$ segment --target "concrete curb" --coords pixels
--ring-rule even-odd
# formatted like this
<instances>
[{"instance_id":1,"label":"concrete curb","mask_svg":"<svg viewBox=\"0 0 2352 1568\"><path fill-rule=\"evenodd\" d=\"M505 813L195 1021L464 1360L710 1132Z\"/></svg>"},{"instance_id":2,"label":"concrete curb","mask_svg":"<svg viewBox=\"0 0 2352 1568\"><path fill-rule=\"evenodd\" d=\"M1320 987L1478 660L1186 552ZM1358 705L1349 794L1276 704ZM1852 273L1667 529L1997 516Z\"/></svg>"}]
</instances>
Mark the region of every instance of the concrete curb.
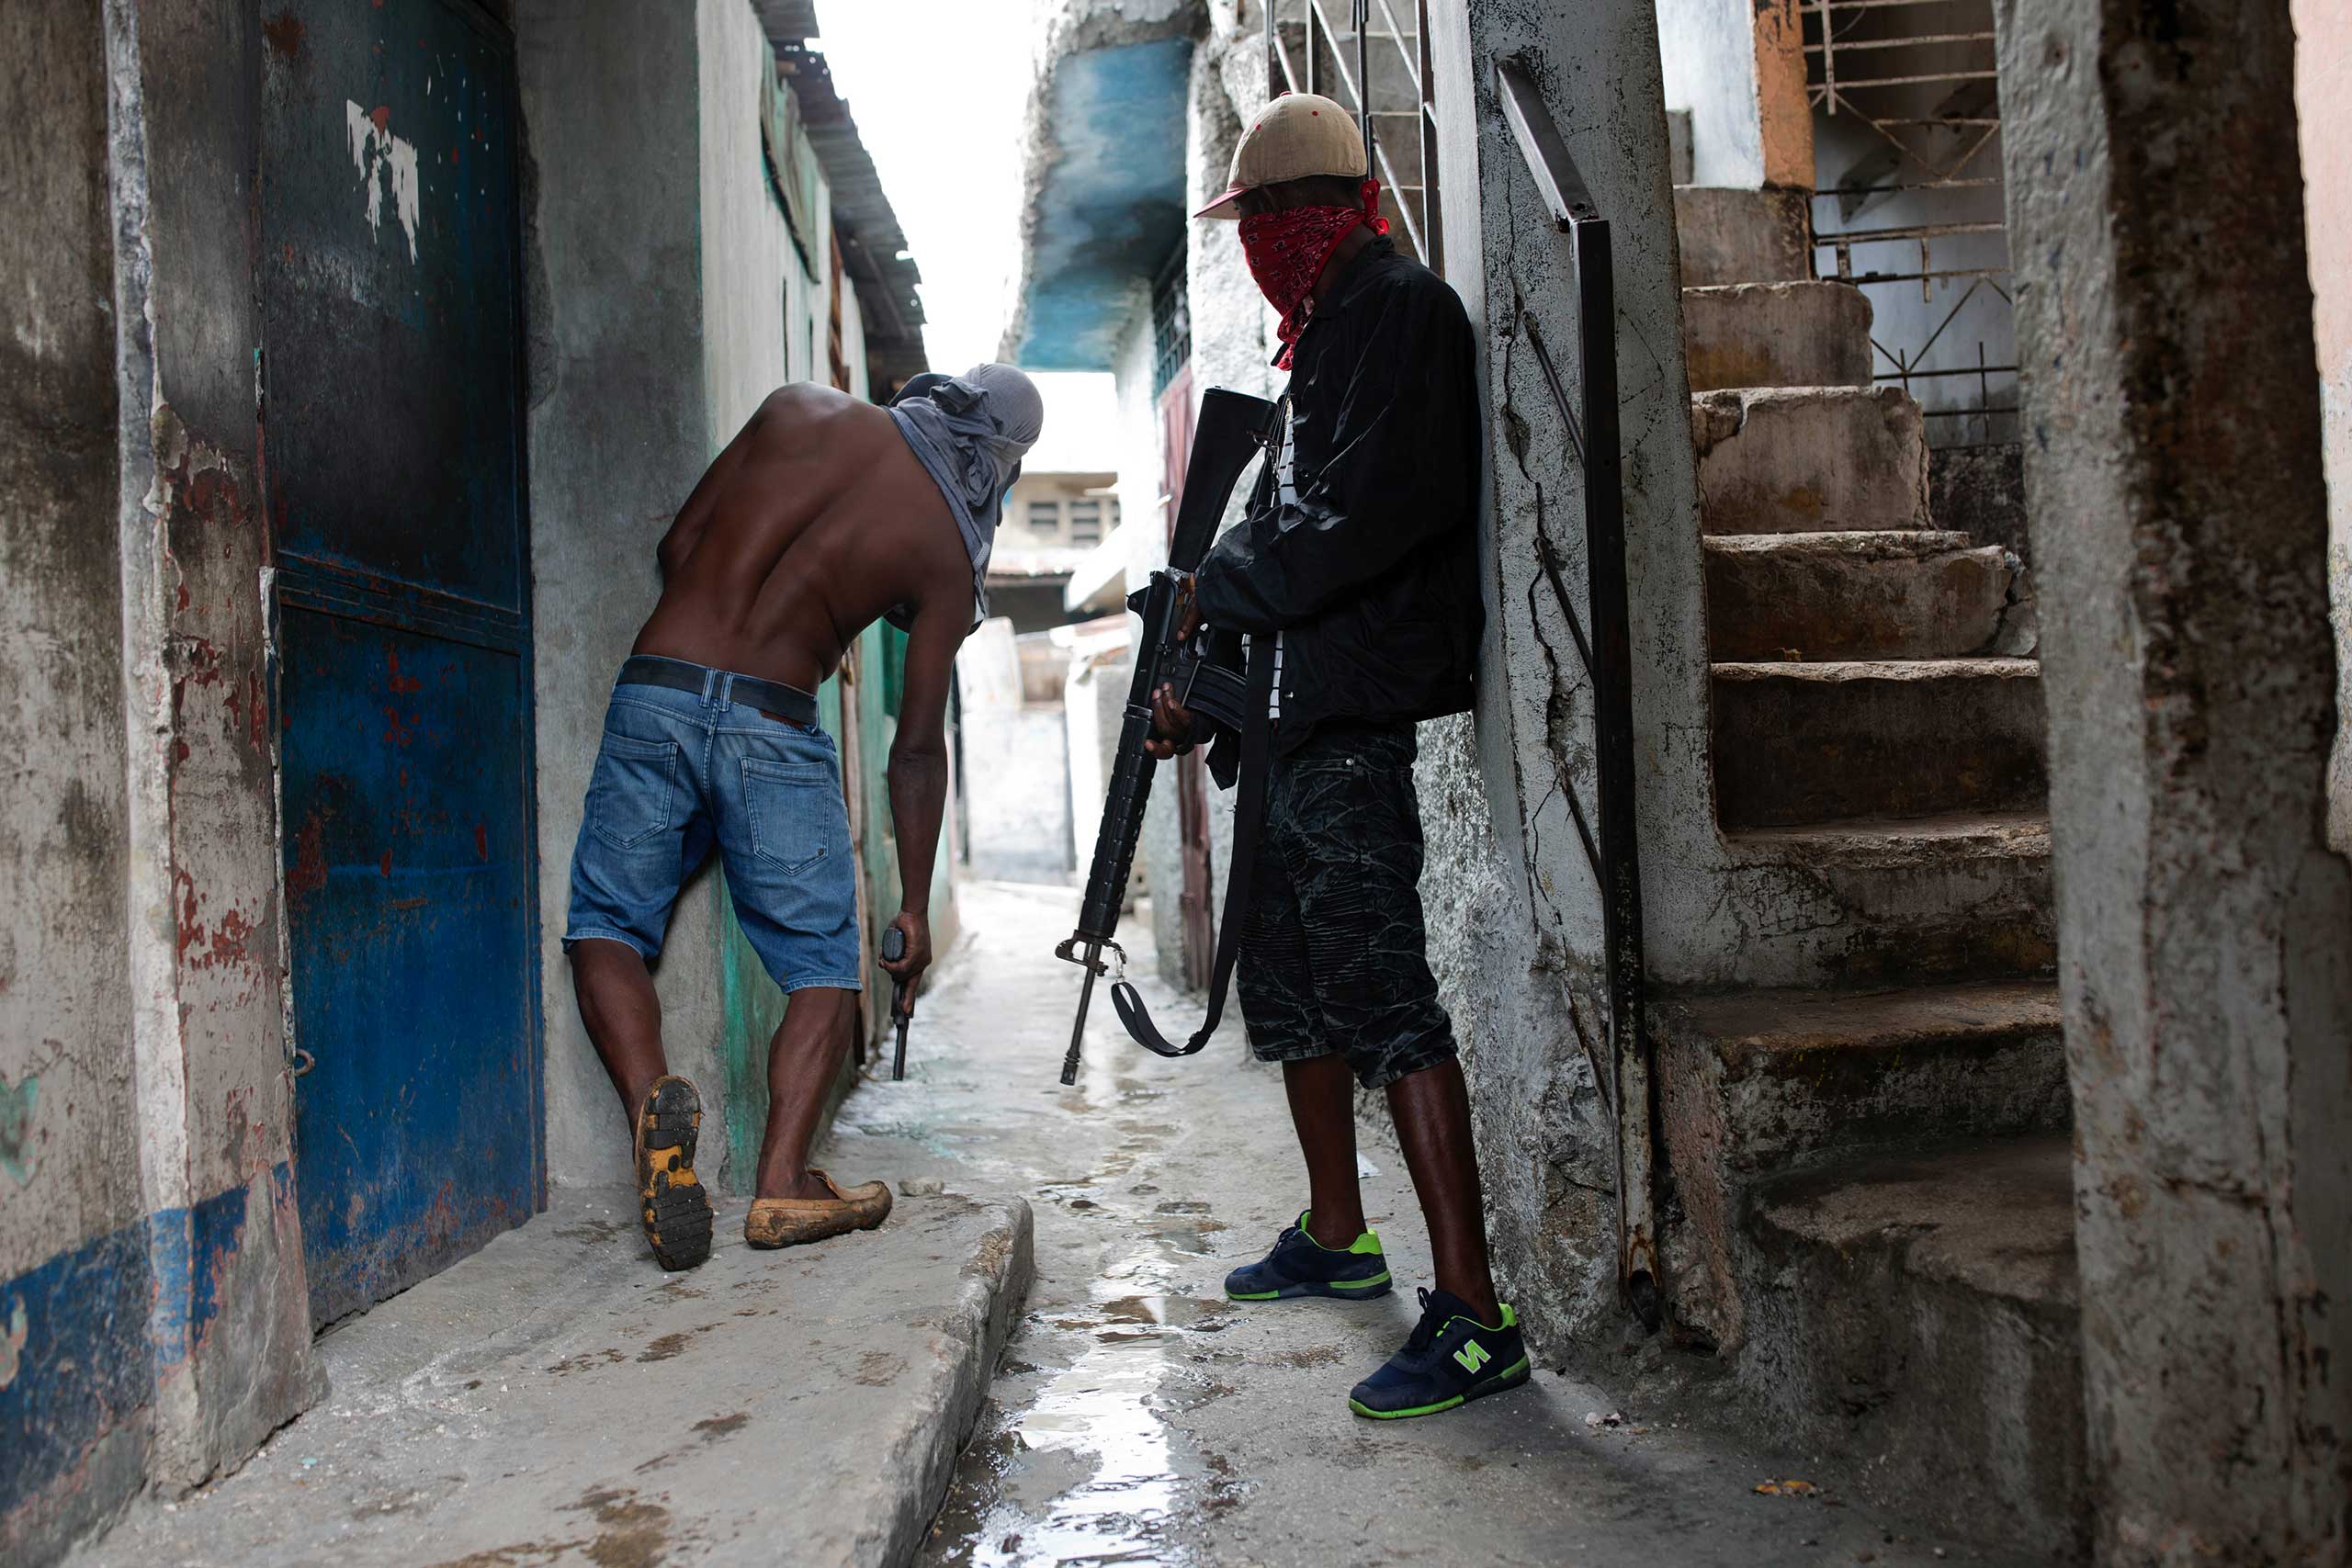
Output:
<instances>
[{"instance_id":1,"label":"concrete curb","mask_svg":"<svg viewBox=\"0 0 2352 1568\"><path fill-rule=\"evenodd\" d=\"M840 1557L812 1555L810 1561L891 1568L911 1562L946 1493L963 1447L973 1430L1001 1351L1025 1304L1035 1275L1033 1216L1026 1199L972 1200L951 1194L943 1199L906 1200L919 1209L944 1204L984 1211L990 1217L973 1255L959 1270L955 1305L927 1327L938 1350L869 1475L886 1491L864 1510L868 1522Z\"/></svg>"},{"instance_id":2,"label":"concrete curb","mask_svg":"<svg viewBox=\"0 0 2352 1568\"><path fill-rule=\"evenodd\" d=\"M628 1191L562 1190L534 1222L337 1330L320 1346L334 1385L326 1400L277 1435L238 1472L172 1506L152 1495L71 1562L87 1567L263 1562L373 1568L565 1561L888 1568L911 1562L940 1504L1034 1276L1032 1215L1025 1201L947 1195L903 1200L882 1228L775 1252L751 1249L741 1239L743 1201L721 1200L714 1255L696 1270L663 1275L645 1252Z\"/></svg>"}]
</instances>

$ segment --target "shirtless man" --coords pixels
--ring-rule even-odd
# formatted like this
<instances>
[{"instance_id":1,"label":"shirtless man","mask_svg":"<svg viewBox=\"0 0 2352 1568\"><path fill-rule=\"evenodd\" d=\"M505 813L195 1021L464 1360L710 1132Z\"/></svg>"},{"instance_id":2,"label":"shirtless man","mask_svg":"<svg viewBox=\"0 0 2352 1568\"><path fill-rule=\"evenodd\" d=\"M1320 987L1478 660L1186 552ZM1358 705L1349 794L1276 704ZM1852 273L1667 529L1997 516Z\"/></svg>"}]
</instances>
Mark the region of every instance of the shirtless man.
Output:
<instances>
[{"instance_id":1,"label":"shirtless man","mask_svg":"<svg viewBox=\"0 0 2352 1568\"><path fill-rule=\"evenodd\" d=\"M576 845L566 936L582 1016L631 1123L643 1227L663 1269L689 1269L708 1257L713 1213L693 1168L700 1106L694 1086L666 1070L658 998L650 975L682 882L717 848L742 931L790 1001L769 1050L770 1108L745 1238L755 1247L783 1247L881 1224L891 1203L885 1182L842 1190L806 1161L825 1091L837 1072L861 976L852 845L835 742L819 727L816 691L864 628L885 615L908 633L903 701L887 773L900 869L904 957L883 965L902 987L907 1010L933 954L926 918L948 776L944 720L954 655L985 610L983 579L1001 502L1043 422L1037 391L1016 368L984 364L960 377L918 376L888 410L818 385L792 384L772 394L707 471L657 548L664 591L622 669L610 703Z\"/></svg>"}]
</instances>

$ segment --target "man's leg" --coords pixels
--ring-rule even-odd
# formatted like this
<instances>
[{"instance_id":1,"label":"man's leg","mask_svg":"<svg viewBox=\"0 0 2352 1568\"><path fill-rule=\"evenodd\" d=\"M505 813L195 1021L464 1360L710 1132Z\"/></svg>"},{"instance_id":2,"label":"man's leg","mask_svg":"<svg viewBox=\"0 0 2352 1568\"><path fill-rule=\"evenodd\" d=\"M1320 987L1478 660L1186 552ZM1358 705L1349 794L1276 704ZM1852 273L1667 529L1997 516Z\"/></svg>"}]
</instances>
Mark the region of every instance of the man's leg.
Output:
<instances>
[{"instance_id":1,"label":"man's leg","mask_svg":"<svg viewBox=\"0 0 2352 1568\"><path fill-rule=\"evenodd\" d=\"M768 1080L770 1103L756 1180L756 1196L765 1199L831 1200L835 1194L808 1173L808 1156L824 1100L846 1051L857 998L856 992L830 987L811 987L794 992L771 1043Z\"/></svg>"},{"instance_id":2,"label":"man's leg","mask_svg":"<svg viewBox=\"0 0 2352 1568\"><path fill-rule=\"evenodd\" d=\"M668 1072L661 1035L661 1003L645 962L637 950L619 941L590 938L577 941L570 952L576 995L583 1022L631 1123L656 1079Z\"/></svg>"},{"instance_id":3,"label":"man's leg","mask_svg":"<svg viewBox=\"0 0 2352 1568\"><path fill-rule=\"evenodd\" d=\"M1292 1119L1307 1169L1309 1183L1308 1233L1321 1247L1345 1250L1365 1229L1356 1160L1353 1076L1343 1056L1334 1054L1283 1063L1284 1085Z\"/></svg>"},{"instance_id":4,"label":"man's leg","mask_svg":"<svg viewBox=\"0 0 2352 1568\"><path fill-rule=\"evenodd\" d=\"M1391 1081L1386 1089L1391 1113L1430 1236L1438 1288L1461 1299L1487 1325L1498 1321L1499 1308L1490 1271L1480 1176L1475 1152L1466 1086L1457 1058L1449 1058Z\"/></svg>"}]
</instances>

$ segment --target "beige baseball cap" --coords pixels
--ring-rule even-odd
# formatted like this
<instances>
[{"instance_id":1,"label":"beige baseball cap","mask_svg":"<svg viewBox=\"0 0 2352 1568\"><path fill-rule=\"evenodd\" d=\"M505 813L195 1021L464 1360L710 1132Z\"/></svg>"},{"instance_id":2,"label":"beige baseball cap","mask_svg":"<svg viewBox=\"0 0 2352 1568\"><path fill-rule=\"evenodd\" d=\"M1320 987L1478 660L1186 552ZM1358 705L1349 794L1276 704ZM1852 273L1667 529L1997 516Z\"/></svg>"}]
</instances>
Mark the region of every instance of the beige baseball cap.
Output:
<instances>
[{"instance_id":1,"label":"beige baseball cap","mask_svg":"<svg viewBox=\"0 0 2352 1568\"><path fill-rule=\"evenodd\" d=\"M1233 198L1246 190L1315 175L1333 175L1362 179L1367 173L1366 152L1354 118L1344 107L1329 97L1308 94L1286 94L1271 101L1259 114L1237 147L1230 168L1227 189L1193 216L1236 217Z\"/></svg>"}]
</instances>

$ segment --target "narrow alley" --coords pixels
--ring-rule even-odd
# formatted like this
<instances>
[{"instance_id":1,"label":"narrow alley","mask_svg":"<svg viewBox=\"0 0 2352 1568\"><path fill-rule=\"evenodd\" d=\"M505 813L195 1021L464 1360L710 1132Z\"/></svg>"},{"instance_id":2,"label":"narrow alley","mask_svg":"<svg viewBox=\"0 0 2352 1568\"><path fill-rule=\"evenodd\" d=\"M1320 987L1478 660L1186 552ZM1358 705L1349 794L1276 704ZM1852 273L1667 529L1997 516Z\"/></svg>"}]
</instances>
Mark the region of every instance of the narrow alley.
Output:
<instances>
[{"instance_id":1,"label":"narrow alley","mask_svg":"<svg viewBox=\"0 0 2352 1568\"><path fill-rule=\"evenodd\" d=\"M230 1478L177 1503L147 1497L114 1532L70 1561L83 1567L431 1562L454 1567L893 1561L919 1530L924 1564L1363 1562L1798 1564L2008 1561L1894 1524L1869 1504L1865 1477L1729 1443L1701 1359L1646 1353L1609 1388L1548 1369L1526 1390L1447 1417L1382 1427L1348 1413L1345 1390L1410 1329L1409 1282L1428 1279L1427 1242L1394 1150L1367 1137L1365 1200L1406 1287L1380 1303L1231 1306L1217 1283L1289 1219L1298 1174L1284 1142L1279 1079L1222 1037L1191 1063L1142 1058L1100 1011L1076 1089L1053 1081L1077 974L1050 956L1076 906L1058 887L967 884L966 938L915 1020L908 1081L862 1080L836 1122L827 1168L910 1189L884 1229L774 1258L749 1252L726 1229L711 1264L688 1276L662 1276L628 1220L626 1193L569 1195L530 1224L320 1343L334 1391ZM1017 1297L1022 1198L1035 1214L1035 1276L943 1508L923 1532L927 1500L978 1391L988 1292ZM1148 921L1136 920L1137 971L1149 975ZM1154 1007L1187 1005L1148 979Z\"/></svg>"},{"instance_id":2,"label":"narrow alley","mask_svg":"<svg viewBox=\"0 0 2352 1568\"><path fill-rule=\"evenodd\" d=\"M2053 1563L2077 1568L2352 1564L2352 3L2258 0L0 0L0 1568L599 1568ZM1063 1085L1082 971L1115 931L1136 993L1101 986ZM894 1073L894 997L921 995Z\"/></svg>"},{"instance_id":3,"label":"narrow alley","mask_svg":"<svg viewBox=\"0 0 2352 1568\"><path fill-rule=\"evenodd\" d=\"M850 1172L938 1171L952 1190L1025 1195L1035 1212L1036 1278L978 1427L920 1561L930 1564L1153 1563L1829 1563L2002 1561L1883 1521L1864 1501L1860 1475L1824 1473L1801 1456L1739 1449L1702 1432L1724 1421L1694 1358L1628 1359L1622 1387L1545 1370L1527 1390L1447 1416L1390 1426L1351 1416L1346 1391L1401 1343L1415 1319L1412 1287L1429 1281L1428 1241L1395 1148L1363 1123L1366 1213L1387 1244L1399 1288L1374 1303L1286 1303L1239 1309L1222 1299L1223 1274L1262 1251L1303 1201L1277 1073L1248 1060L1236 1025L1186 1063L1149 1058L1124 1038L1107 1007L1090 1019L1087 1062L1073 1090L1053 1081L1079 975L1049 955L1075 912L1075 895L1041 886L966 885L967 944L918 1016L909 1083L863 1083L836 1122L834 1159ZM1149 1006L1182 1019L1198 1007L1155 983L1148 919L1140 913L1121 928ZM1758 1483L1792 1479L1819 1490L1758 1495Z\"/></svg>"}]
</instances>

